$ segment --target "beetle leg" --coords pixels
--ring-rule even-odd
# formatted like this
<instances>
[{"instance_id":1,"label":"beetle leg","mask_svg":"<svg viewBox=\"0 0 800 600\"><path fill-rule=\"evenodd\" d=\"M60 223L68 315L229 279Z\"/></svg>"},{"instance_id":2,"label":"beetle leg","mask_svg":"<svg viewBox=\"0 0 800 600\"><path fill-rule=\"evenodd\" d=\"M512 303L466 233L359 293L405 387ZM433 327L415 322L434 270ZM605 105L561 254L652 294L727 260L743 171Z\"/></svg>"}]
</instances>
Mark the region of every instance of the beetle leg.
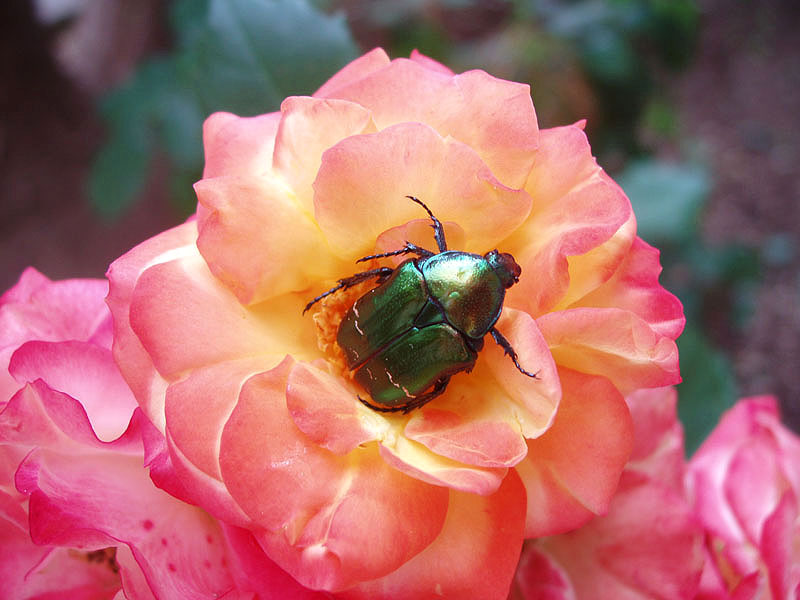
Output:
<instances>
[{"instance_id":1,"label":"beetle leg","mask_svg":"<svg viewBox=\"0 0 800 600\"><path fill-rule=\"evenodd\" d=\"M522 368L518 361L517 355L510 343L494 326L490 331L493 338L498 345L502 347L505 353L510 356L516 367L520 372L528 376L536 379L538 374L539 373L531 373Z\"/></svg>"},{"instance_id":2,"label":"beetle leg","mask_svg":"<svg viewBox=\"0 0 800 600\"><path fill-rule=\"evenodd\" d=\"M370 278L377 277L380 282L393 273L394 269L387 267L381 267L356 274L346 278L339 279L337 285L310 301L304 308L303 315L316 303L320 300L340 290L347 289Z\"/></svg>"},{"instance_id":3,"label":"beetle leg","mask_svg":"<svg viewBox=\"0 0 800 600\"><path fill-rule=\"evenodd\" d=\"M413 253L423 258L428 258L434 255L434 253L426 249L406 241L404 247L400 249L383 253L366 256L357 260L356 263L364 262L373 259L395 256L409 253Z\"/></svg>"},{"instance_id":4,"label":"beetle leg","mask_svg":"<svg viewBox=\"0 0 800 600\"><path fill-rule=\"evenodd\" d=\"M422 201L415 197L408 195L406 197L423 207L433 222L433 226L435 238L439 251L440 252L445 252L447 248L443 226L441 222L434 216L432 212Z\"/></svg>"},{"instance_id":5,"label":"beetle leg","mask_svg":"<svg viewBox=\"0 0 800 600\"><path fill-rule=\"evenodd\" d=\"M450 380L450 376L438 380L435 384L431 391L411 398L409 402L403 405L392 407L375 406L357 395L358 400L371 409L381 412L401 412L405 414L416 408L420 407L442 394L445 390Z\"/></svg>"}]
</instances>

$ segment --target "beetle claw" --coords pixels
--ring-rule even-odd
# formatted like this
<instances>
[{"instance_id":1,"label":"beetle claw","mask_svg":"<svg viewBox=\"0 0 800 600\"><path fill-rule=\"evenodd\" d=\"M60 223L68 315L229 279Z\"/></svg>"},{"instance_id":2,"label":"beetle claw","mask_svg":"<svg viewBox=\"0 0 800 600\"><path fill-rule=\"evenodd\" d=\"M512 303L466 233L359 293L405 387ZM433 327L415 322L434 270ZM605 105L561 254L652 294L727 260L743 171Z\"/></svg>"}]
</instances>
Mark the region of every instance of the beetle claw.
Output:
<instances>
[{"instance_id":1,"label":"beetle claw","mask_svg":"<svg viewBox=\"0 0 800 600\"><path fill-rule=\"evenodd\" d=\"M496 343L503 348L505 354L509 356L518 370L525 375L534 379L539 379L538 376L539 371L532 373L522 368L518 361L518 358L516 352L513 348L510 343L494 326L490 331L491 334Z\"/></svg>"}]
</instances>

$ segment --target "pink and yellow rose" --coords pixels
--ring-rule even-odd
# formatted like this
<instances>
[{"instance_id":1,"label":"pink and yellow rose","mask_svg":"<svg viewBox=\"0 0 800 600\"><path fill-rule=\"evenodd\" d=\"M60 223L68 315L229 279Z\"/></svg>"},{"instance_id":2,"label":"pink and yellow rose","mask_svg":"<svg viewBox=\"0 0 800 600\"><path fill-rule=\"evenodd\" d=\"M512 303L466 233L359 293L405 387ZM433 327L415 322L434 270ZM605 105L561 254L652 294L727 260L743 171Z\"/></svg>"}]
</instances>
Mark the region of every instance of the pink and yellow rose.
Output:
<instances>
[{"instance_id":1,"label":"pink and yellow rose","mask_svg":"<svg viewBox=\"0 0 800 600\"><path fill-rule=\"evenodd\" d=\"M524 538L567 531L606 511L632 447L632 423L623 395L679 381L676 339L684 324L680 302L658 285L658 252L636 237L635 219L625 194L595 163L581 125L539 130L528 87L473 70L459 75L420 54L393 61L376 49L343 68L311 97L286 98L279 112L248 118L218 113L205 122L205 176L195 187L199 201L196 217L141 244L111 265L108 303L114 318L114 357L153 429L145 441L152 477L161 488L214 514L241 543L242 565L271 564L307 588L331 592L342 598L503 598L509 587ZM368 285L331 298L303 317L305 303L355 271L358 257L399 248L405 240L434 249L429 222L407 195L420 197L443 222L451 248L482 254L494 248L512 253L522 268L521 282L509 290L498 327L537 379L526 378L490 339L472 373L455 375L445 394L409 415L377 413L363 405L331 337L344 311ZM241 576L256 577L255 565Z\"/></svg>"}]
</instances>

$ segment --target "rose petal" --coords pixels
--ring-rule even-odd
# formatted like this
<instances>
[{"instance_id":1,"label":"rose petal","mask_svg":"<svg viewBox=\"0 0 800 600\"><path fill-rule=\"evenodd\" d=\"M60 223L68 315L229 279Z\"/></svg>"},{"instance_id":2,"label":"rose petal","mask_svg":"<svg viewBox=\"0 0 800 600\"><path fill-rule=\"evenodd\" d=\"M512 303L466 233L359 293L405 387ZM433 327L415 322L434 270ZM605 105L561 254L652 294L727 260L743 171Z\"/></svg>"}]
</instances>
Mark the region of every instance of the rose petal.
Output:
<instances>
[{"instance_id":1,"label":"rose petal","mask_svg":"<svg viewBox=\"0 0 800 600\"><path fill-rule=\"evenodd\" d=\"M106 443L100 441L95 434L89 422L86 412L80 403L69 396L51 388L42 380L37 380L22 388L3 408L0 418L0 440L27 448L37 446L57 449L62 448L76 449L85 446L100 448L111 444L118 452L135 453L141 446L135 436L128 430L114 442Z\"/></svg>"},{"instance_id":2,"label":"rose petal","mask_svg":"<svg viewBox=\"0 0 800 600\"><path fill-rule=\"evenodd\" d=\"M8 371L21 383L42 378L51 387L81 400L81 405L88 415L95 433L102 441L110 441L119 437L127 427L136 404L132 394L116 367L110 350L90 343L74 341L64 342L43 342L33 341L23 345L13 354Z\"/></svg>"},{"instance_id":3,"label":"rose petal","mask_svg":"<svg viewBox=\"0 0 800 600\"><path fill-rule=\"evenodd\" d=\"M208 117L203 126L203 143L205 151L205 165L203 175L204 179L223 176L240 175L263 175L271 170L274 145L281 114L277 112L251 117L240 117L226 112L217 112Z\"/></svg>"},{"instance_id":4,"label":"rose petal","mask_svg":"<svg viewBox=\"0 0 800 600\"><path fill-rule=\"evenodd\" d=\"M567 572L550 556L535 545L530 545L524 549L515 577L515 582L519 597L523 600L575 600L576 596Z\"/></svg>"},{"instance_id":5,"label":"rose petal","mask_svg":"<svg viewBox=\"0 0 800 600\"><path fill-rule=\"evenodd\" d=\"M430 218L409 221L405 224L390 228L379 235L375 243L376 253L388 252L402 248L406 242L410 242L420 247L428 249L434 252L438 251ZM466 236L464 230L457 223L449 222L442 222L448 248L456 249L466 247ZM395 266L408 259L408 254L384 259Z\"/></svg>"},{"instance_id":6,"label":"rose petal","mask_svg":"<svg viewBox=\"0 0 800 600\"><path fill-rule=\"evenodd\" d=\"M202 258L197 253L194 257L158 264L142 272L132 296L130 310L131 327L158 370L165 378L172 379L190 369L242 357L268 353L271 347L269 329L254 313L241 305L233 294L209 272ZM206 343L187 343L188 340L206 340Z\"/></svg>"},{"instance_id":7,"label":"rose petal","mask_svg":"<svg viewBox=\"0 0 800 600\"><path fill-rule=\"evenodd\" d=\"M17 477L18 485L31 495L30 505L31 537L35 543L63 545L77 547L99 547L115 545L117 539L129 545L150 586L157 597L181 597L212 598L230 589L231 579L223 564L224 548L218 526L202 511L178 501L153 486L144 470L138 457L118 455L110 452L82 455L80 462L69 456L44 455L36 450L20 467Z\"/></svg>"},{"instance_id":8,"label":"rose petal","mask_svg":"<svg viewBox=\"0 0 800 600\"><path fill-rule=\"evenodd\" d=\"M338 89L352 84L384 68L389 65L391 61L385 51L381 48L376 48L359 57L349 63L329 79L313 96L322 98L331 97Z\"/></svg>"},{"instance_id":9,"label":"rose petal","mask_svg":"<svg viewBox=\"0 0 800 600\"><path fill-rule=\"evenodd\" d=\"M577 173L590 173L584 178L576 181L557 198L545 198L534 188L526 187L536 200L529 218L504 244L504 249L512 253L523 270L519 284L509 290L507 302L511 306L522 309L535 317L551 311L565 302L570 302L586 293L610 277L623 258L628 244L632 241L633 232L627 224L631 222L631 206L627 198L619 187L598 169L589 155L587 143L586 148L587 159L595 168L576 168ZM548 168L548 156L546 152L535 168ZM571 258L587 254L585 259ZM561 142L550 138L550 144Z\"/></svg>"},{"instance_id":10,"label":"rose petal","mask_svg":"<svg viewBox=\"0 0 800 600\"><path fill-rule=\"evenodd\" d=\"M569 286L564 295L552 310L561 310L576 305L584 305L581 299L606 283L614 274L618 273L624 261L629 255L632 245L636 239L636 221L633 211L629 208L627 219L608 240L594 247L586 253L567 257L569 276Z\"/></svg>"},{"instance_id":11,"label":"rose petal","mask_svg":"<svg viewBox=\"0 0 800 600\"><path fill-rule=\"evenodd\" d=\"M294 423L311 441L337 454L344 455L365 443L379 438L388 427L386 420L358 402L355 391L344 386L341 379L306 363L296 363L290 372L286 392L287 407Z\"/></svg>"},{"instance_id":12,"label":"rose petal","mask_svg":"<svg viewBox=\"0 0 800 600\"><path fill-rule=\"evenodd\" d=\"M656 333L675 340L683 330L685 323L681 302L658 283L658 276L661 271L659 260L659 251L637 237L625 259L625 260L607 282L579 300L578 306L609 307L616 307L629 310L647 322Z\"/></svg>"},{"instance_id":13,"label":"rose petal","mask_svg":"<svg viewBox=\"0 0 800 600\"><path fill-rule=\"evenodd\" d=\"M722 487L722 493L741 529L753 545L758 545L764 521L768 518L778 504L785 488L785 480L775 458L778 452L768 433L761 431L752 433L744 444L739 447L730 460ZM748 485L741 485L746 481Z\"/></svg>"},{"instance_id":14,"label":"rose petal","mask_svg":"<svg viewBox=\"0 0 800 600\"><path fill-rule=\"evenodd\" d=\"M258 357L226 362L207 366L194 370L184 379L170 385L167 391L165 407L167 423L167 431L170 438L186 459L196 467L210 476L221 480L219 465L219 445L223 428L235 406L243 383L251 376L274 367L283 357ZM197 410L197 406L202 406L203 410Z\"/></svg>"},{"instance_id":15,"label":"rose petal","mask_svg":"<svg viewBox=\"0 0 800 600\"><path fill-rule=\"evenodd\" d=\"M529 210L531 199L523 192L506 188L496 180L474 150L450 138L444 138L422 123L403 123L374 134L349 137L325 152L315 184L315 215L334 252L345 258L356 258L368 253L374 246L375 240L383 231L420 217L421 208L404 197L411 194L424 201L441 221L453 220L467 232L467 246L461 250L483 252L492 248L520 224Z\"/></svg>"},{"instance_id":16,"label":"rose petal","mask_svg":"<svg viewBox=\"0 0 800 600\"><path fill-rule=\"evenodd\" d=\"M103 280L77 279L53 282L33 268L27 268L22 274L17 284L0 296L0 402L7 400L21 387L6 370L12 354L20 345L30 340L56 341L93 339L106 326L109 313L103 302L108 283Z\"/></svg>"},{"instance_id":17,"label":"rose petal","mask_svg":"<svg viewBox=\"0 0 800 600\"><path fill-rule=\"evenodd\" d=\"M800 522L798 518L798 506L795 494L788 489L782 495L775 509L763 523L762 536L760 542L760 549L769 574L770 586L773 598L784 598L797 597L797 593L800 588L800 570L797 558L796 542L800 537Z\"/></svg>"},{"instance_id":18,"label":"rose petal","mask_svg":"<svg viewBox=\"0 0 800 600\"><path fill-rule=\"evenodd\" d=\"M240 592L251 591L261 600L326 600L330 598L329 594L311 590L302 586L285 571L268 558L253 536L248 530L230 526L223 523L222 525L226 540L236 558L231 565L232 573L237 583L236 587Z\"/></svg>"},{"instance_id":19,"label":"rose petal","mask_svg":"<svg viewBox=\"0 0 800 600\"><path fill-rule=\"evenodd\" d=\"M641 473L671 487L677 492L683 494L683 481L686 469L683 439L683 429L676 413L677 401L677 390L672 387L651 389L643 389L628 395L625 399L632 416L635 433L633 450L626 470Z\"/></svg>"},{"instance_id":20,"label":"rose petal","mask_svg":"<svg viewBox=\"0 0 800 600\"><path fill-rule=\"evenodd\" d=\"M76 600L93 600L112 597L121 587L119 575L112 570L107 563L94 561L88 553L69 548L53 548L34 545L27 533L0 527L0 597L11 599L29 599L68 598Z\"/></svg>"},{"instance_id":21,"label":"rose petal","mask_svg":"<svg viewBox=\"0 0 800 600\"><path fill-rule=\"evenodd\" d=\"M275 170L283 175L300 206L307 211L313 210L313 194L312 185L320 166L323 152L341 140L352 135L376 132L369 111L356 103L333 99L323 99L303 97L289 97L281 105L282 116L276 139L273 163Z\"/></svg>"},{"instance_id":22,"label":"rose petal","mask_svg":"<svg viewBox=\"0 0 800 600\"><path fill-rule=\"evenodd\" d=\"M114 319L114 335L113 354L121 372L149 419L163 432L164 428L164 395L167 383L157 371L152 359L131 327L130 316L131 301L140 274L151 265L166 261L177 255L196 252L195 241L197 233L195 222L188 222L180 226L159 234L136 247L112 263L107 273L109 280L109 292L107 303Z\"/></svg>"},{"instance_id":23,"label":"rose petal","mask_svg":"<svg viewBox=\"0 0 800 600\"><path fill-rule=\"evenodd\" d=\"M596 519L578 530L541 540L535 548L555 561L567 574L576 598L596 597L598 590L603 590L603 596L621 600L666 600L695 598L703 566L703 533L693 520L689 509L682 497L652 480L641 484L635 476L624 479L607 515ZM524 579L537 579L537 572L523 574ZM536 568L536 562L528 566Z\"/></svg>"},{"instance_id":24,"label":"rose petal","mask_svg":"<svg viewBox=\"0 0 800 600\"><path fill-rule=\"evenodd\" d=\"M527 446L518 428L513 427L510 423L498 420L475 418L471 415L433 408L427 408L420 411L411 418L405 429L406 437L422 444L437 454L467 464L484 467L508 467L513 466L523 459L527 452Z\"/></svg>"},{"instance_id":25,"label":"rose petal","mask_svg":"<svg viewBox=\"0 0 800 600\"><path fill-rule=\"evenodd\" d=\"M573 191L596 177L601 170L592 155L590 146L582 127L574 125L539 130L539 145L536 151L536 159L524 187L536 200L535 212L547 212L557 209L563 198Z\"/></svg>"},{"instance_id":26,"label":"rose petal","mask_svg":"<svg viewBox=\"0 0 800 600\"><path fill-rule=\"evenodd\" d=\"M411 440L404 435L393 439L384 439L380 446L380 454L389 465L411 477L435 486L445 486L452 489L486 496L496 492L507 472L506 468L492 468L480 467L462 463L434 453L422 445Z\"/></svg>"},{"instance_id":27,"label":"rose petal","mask_svg":"<svg viewBox=\"0 0 800 600\"><path fill-rule=\"evenodd\" d=\"M629 311L613 308L576 308L543 315L536 321L549 346L555 360L559 365L587 373L601 375L610 379L624 395L643 387L658 387L680 382L677 348L673 340L658 334L643 320Z\"/></svg>"},{"instance_id":28,"label":"rose petal","mask_svg":"<svg viewBox=\"0 0 800 600\"><path fill-rule=\"evenodd\" d=\"M421 53L416 49L412 49L409 59L427 68L449 76L453 76L454 72L446 66L439 62Z\"/></svg>"},{"instance_id":29,"label":"rose petal","mask_svg":"<svg viewBox=\"0 0 800 600\"><path fill-rule=\"evenodd\" d=\"M536 537L558 533L580 526L594 515L605 513L632 448L633 434L631 418L622 396L606 379L559 368L563 394L557 415L550 429L538 439L528 441L528 456L516 468L526 487L528 502L526 537Z\"/></svg>"},{"instance_id":30,"label":"rose petal","mask_svg":"<svg viewBox=\"0 0 800 600\"><path fill-rule=\"evenodd\" d=\"M167 440L146 418L142 418L140 424L145 450L144 466L149 469L150 477L157 487L164 490L174 497L188 503L201 506L210 514L224 522L237 526L246 526L250 521L233 499L225 486L219 479L212 477L189 462L171 439Z\"/></svg>"},{"instance_id":31,"label":"rose petal","mask_svg":"<svg viewBox=\"0 0 800 600\"><path fill-rule=\"evenodd\" d=\"M348 600L373 599L411 600L421 598L451 598L484 600L505 599L518 561L521 548L524 516L524 492L517 476L511 471L496 493L488 497L452 491L446 521L441 533L428 548L388 576L376 581L363 583L357 589L344 592L341 596Z\"/></svg>"},{"instance_id":32,"label":"rose petal","mask_svg":"<svg viewBox=\"0 0 800 600\"><path fill-rule=\"evenodd\" d=\"M523 435L527 438L532 438L542 434L550 425L558 407L561 396L561 387L555 363L545 340L538 328L536 322L526 313L505 307L502 314L495 327L508 341L517 354L518 361L523 368L536 374L536 378L531 378L519 372L511 359L493 340L487 339L487 346L483 353L496 381L514 402L514 415L520 426Z\"/></svg>"},{"instance_id":33,"label":"rose petal","mask_svg":"<svg viewBox=\"0 0 800 600\"><path fill-rule=\"evenodd\" d=\"M286 409L285 393L292 361L288 359L271 371L251 378L242 389L239 402L223 432L220 461L224 480L233 496L264 534L258 540L271 558L306 587L334 590L352 585L358 581L382 576L394 570L428 545L440 531L447 508L447 491L405 476L383 463L373 446L356 450L345 456L337 456L327 450L312 445L294 425Z\"/></svg>"},{"instance_id":34,"label":"rose petal","mask_svg":"<svg viewBox=\"0 0 800 600\"><path fill-rule=\"evenodd\" d=\"M306 289L318 278L336 268L337 264L330 255L318 228L297 204L288 197L284 185L276 179L257 177L221 177L202 180L194 185L200 204L205 208L204 217L199 220L198 248L213 274L229 288L243 304L253 304L287 292Z\"/></svg>"},{"instance_id":35,"label":"rose petal","mask_svg":"<svg viewBox=\"0 0 800 600\"><path fill-rule=\"evenodd\" d=\"M373 118L380 130L402 122L427 123L443 137L451 137L474 149L498 180L508 187L519 188L523 186L533 163L538 142L538 126L530 95L529 86L495 78L482 71L472 71L453 76L438 69L430 69L428 62L417 60L397 59L389 65L336 90L327 96L357 102L372 112Z\"/></svg>"}]
</instances>

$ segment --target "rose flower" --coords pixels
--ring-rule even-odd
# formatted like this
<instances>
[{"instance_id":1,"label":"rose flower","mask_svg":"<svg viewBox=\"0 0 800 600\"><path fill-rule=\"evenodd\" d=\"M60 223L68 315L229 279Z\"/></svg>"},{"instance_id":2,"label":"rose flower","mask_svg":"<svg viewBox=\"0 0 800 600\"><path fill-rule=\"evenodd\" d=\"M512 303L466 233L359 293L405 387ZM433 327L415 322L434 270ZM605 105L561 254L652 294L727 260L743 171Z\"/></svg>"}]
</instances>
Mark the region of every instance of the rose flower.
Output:
<instances>
[{"instance_id":1,"label":"rose flower","mask_svg":"<svg viewBox=\"0 0 800 600\"><path fill-rule=\"evenodd\" d=\"M141 408L163 437L150 447L152 476L162 488L209 511L245 539L249 560L261 554L306 587L348 598L502 598L507 594L524 538L569 530L606 511L632 446L632 427L624 394L679 381L675 339L684 325L680 302L658 285L658 252L636 237L635 221L627 196L594 162L581 124L539 131L528 87L473 70L459 75L420 54L393 61L376 49L346 66L310 97L287 97L279 112L248 118L220 113L210 116L204 127L205 172L197 186L197 217L136 247L111 265L109 304L114 317L114 355ZM423 260L424 251L355 262L362 257L401 250L406 242L437 253L430 216L407 196L417 197L441 223L449 250L483 255L495 249L510 254L521 268L520 281L507 290L496 330L514 351L524 375L490 335L470 372L456 372L440 396L411 411L383 412L353 376L335 336L349 308L405 259ZM377 276L327 295L304 312L311 301L353 274L373 269Z\"/></svg>"},{"instance_id":2,"label":"rose flower","mask_svg":"<svg viewBox=\"0 0 800 600\"><path fill-rule=\"evenodd\" d=\"M730 598L738 600L781 600L800 597L800 437L780 423L777 400L769 395L743 399L726 413L689 462L687 485L694 511L706 531L706 551L708 559L698 600L720 600Z\"/></svg>"},{"instance_id":3,"label":"rose flower","mask_svg":"<svg viewBox=\"0 0 800 600\"><path fill-rule=\"evenodd\" d=\"M212 599L237 590L222 529L208 514L157 489L143 467L143 438L152 427L138 408L111 355L111 316L104 302L108 286L105 280L78 279L54 282L29 268L13 288L0 297L0 528L0 598L18 600L51 598Z\"/></svg>"}]
</instances>

